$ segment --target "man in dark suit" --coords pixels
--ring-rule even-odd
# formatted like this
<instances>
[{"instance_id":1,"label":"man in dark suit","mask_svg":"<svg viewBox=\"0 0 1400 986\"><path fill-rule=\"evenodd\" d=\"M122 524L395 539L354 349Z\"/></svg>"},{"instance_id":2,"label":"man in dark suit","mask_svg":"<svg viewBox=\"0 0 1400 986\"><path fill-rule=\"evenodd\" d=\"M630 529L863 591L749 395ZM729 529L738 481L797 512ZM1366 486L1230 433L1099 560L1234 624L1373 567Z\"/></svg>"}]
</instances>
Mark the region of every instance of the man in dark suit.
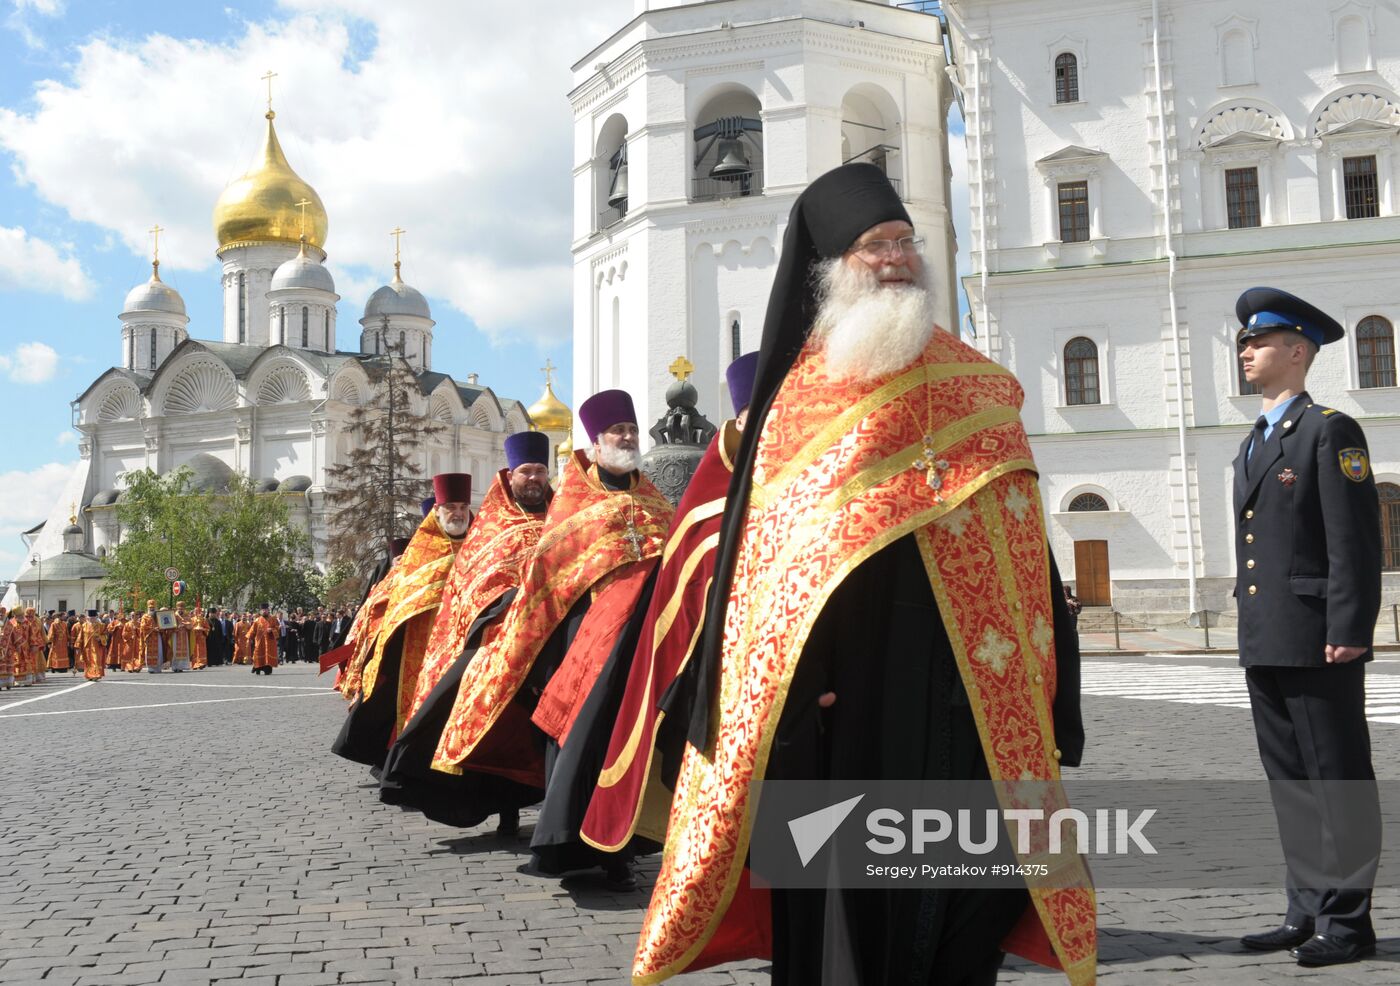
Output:
<instances>
[{"instance_id":1,"label":"man in dark suit","mask_svg":"<svg viewBox=\"0 0 1400 986\"><path fill-rule=\"evenodd\" d=\"M337 609L331 625L328 649L334 649L344 644L352 622L344 609Z\"/></svg>"},{"instance_id":2,"label":"man in dark suit","mask_svg":"<svg viewBox=\"0 0 1400 986\"><path fill-rule=\"evenodd\" d=\"M1365 436L1353 418L1312 401L1304 381L1319 347L1343 338L1343 326L1307 302L1274 288L1254 288L1242 294L1235 307L1242 326L1237 338L1246 379L1260 388L1263 411L1233 464L1240 660L1245 669L1260 756L1271 786L1287 864L1287 912L1281 928L1243 937L1244 946L1258 950L1288 949L1302 966L1320 966L1351 962L1374 953L1375 936L1370 917L1371 890L1380 846L1380 821L1364 702L1364 677L1380 603L1381 565L1379 506Z\"/></svg>"}]
</instances>

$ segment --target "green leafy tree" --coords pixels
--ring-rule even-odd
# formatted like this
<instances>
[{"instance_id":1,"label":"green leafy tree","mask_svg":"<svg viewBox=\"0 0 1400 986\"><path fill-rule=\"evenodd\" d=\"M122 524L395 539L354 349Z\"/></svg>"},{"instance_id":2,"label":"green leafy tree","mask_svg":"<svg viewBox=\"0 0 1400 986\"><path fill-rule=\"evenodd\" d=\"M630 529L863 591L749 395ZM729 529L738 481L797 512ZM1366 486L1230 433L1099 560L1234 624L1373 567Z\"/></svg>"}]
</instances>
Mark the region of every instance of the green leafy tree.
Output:
<instances>
[{"instance_id":1,"label":"green leafy tree","mask_svg":"<svg viewBox=\"0 0 1400 986\"><path fill-rule=\"evenodd\" d=\"M128 599L135 608L144 608L145 598L169 601L169 585L163 573L168 566L177 569L193 597L226 605L244 605L260 600L300 603L305 594L301 570L309 555L310 540L305 531L291 522L285 500L276 493L257 493L250 478L232 475L225 491L213 492L192 490L192 473L184 467L162 477L149 470L125 474L126 490L116 507L121 539L106 559L109 572L104 588L110 597Z\"/></svg>"},{"instance_id":2,"label":"green leafy tree","mask_svg":"<svg viewBox=\"0 0 1400 986\"><path fill-rule=\"evenodd\" d=\"M327 468L327 502L330 508L328 554L332 561L348 564L357 577L347 581L346 596L355 597L363 588L363 580L384 554L389 538L412 535L420 520L419 505L430 487L419 466L423 446L446 431L442 423L414 410L414 398L419 392L417 376L392 345L389 357L365 363L376 385L373 400L350 411L348 421L352 442L347 461Z\"/></svg>"},{"instance_id":3,"label":"green leafy tree","mask_svg":"<svg viewBox=\"0 0 1400 986\"><path fill-rule=\"evenodd\" d=\"M352 605L357 602L360 582L352 565L347 562L342 561L332 563L324 574L312 569L307 571L305 575L307 584L311 592L321 605L332 608Z\"/></svg>"}]
</instances>

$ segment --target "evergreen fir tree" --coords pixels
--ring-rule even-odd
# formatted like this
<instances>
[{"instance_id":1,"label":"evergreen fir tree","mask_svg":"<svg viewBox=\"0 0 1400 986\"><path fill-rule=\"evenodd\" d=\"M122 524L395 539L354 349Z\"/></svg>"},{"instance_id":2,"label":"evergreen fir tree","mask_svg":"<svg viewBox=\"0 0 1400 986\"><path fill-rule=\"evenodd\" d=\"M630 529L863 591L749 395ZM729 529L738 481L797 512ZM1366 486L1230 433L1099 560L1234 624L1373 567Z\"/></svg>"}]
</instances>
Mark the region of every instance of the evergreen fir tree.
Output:
<instances>
[{"instance_id":1,"label":"evergreen fir tree","mask_svg":"<svg viewBox=\"0 0 1400 986\"><path fill-rule=\"evenodd\" d=\"M375 388L370 403L353 408L348 417L351 446L346 462L327 468L327 501L331 511L327 548L331 563L346 563L364 580L388 551L389 538L410 536L421 521L420 504L430 489L430 477L424 477L420 464L424 445L444 432L444 424L415 409L422 399L417 377L403 357L401 346L391 345L389 355L365 362Z\"/></svg>"}]
</instances>

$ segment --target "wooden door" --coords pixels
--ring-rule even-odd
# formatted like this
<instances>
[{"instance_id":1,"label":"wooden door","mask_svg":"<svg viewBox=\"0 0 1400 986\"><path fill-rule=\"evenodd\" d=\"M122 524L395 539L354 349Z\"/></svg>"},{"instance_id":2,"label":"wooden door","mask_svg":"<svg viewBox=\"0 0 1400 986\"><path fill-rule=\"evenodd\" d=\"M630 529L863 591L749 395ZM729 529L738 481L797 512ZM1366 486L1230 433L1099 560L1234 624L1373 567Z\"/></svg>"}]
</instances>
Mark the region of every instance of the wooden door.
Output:
<instances>
[{"instance_id":1,"label":"wooden door","mask_svg":"<svg viewBox=\"0 0 1400 986\"><path fill-rule=\"evenodd\" d=\"M1074 541L1077 595L1084 606L1108 606L1112 605L1108 555L1108 542L1104 540Z\"/></svg>"}]
</instances>

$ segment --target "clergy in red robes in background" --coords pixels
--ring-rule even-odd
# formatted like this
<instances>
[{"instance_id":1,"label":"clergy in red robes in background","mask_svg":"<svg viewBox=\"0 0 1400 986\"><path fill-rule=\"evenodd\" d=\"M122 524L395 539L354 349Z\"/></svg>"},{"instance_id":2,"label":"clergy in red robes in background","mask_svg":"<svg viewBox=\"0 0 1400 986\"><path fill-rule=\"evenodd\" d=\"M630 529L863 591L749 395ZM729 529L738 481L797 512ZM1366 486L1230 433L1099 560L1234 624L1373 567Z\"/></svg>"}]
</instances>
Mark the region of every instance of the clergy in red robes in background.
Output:
<instances>
[{"instance_id":1,"label":"clergy in red robes in background","mask_svg":"<svg viewBox=\"0 0 1400 986\"><path fill-rule=\"evenodd\" d=\"M504 445L508 466L496 475L455 561L445 588L405 726L390 751L381 777L380 798L385 802L418 809L434 821L471 828L493 814L502 816L498 832L511 835L518 830L518 810L543 796L539 788L478 770L455 775L431 769L431 763L454 704L462 675L479 648L497 635L540 537L552 493L548 475L550 439L542 432L523 432L506 437ZM501 750L501 759L516 759L520 768L541 756L526 727L517 733L524 737L514 752Z\"/></svg>"},{"instance_id":2,"label":"clergy in red robes in background","mask_svg":"<svg viewBox=\"0 0 1400 986\"><path fill-rule=\"evenodd\" d=\"M580 450L567 462L544 524L539 546L499 637L478 652L465 673L435 758L433 767L453 773L476 768L543 788L578 712L622 627L635 607L646 578L658 559L673 507L640 471L639 432L630 395L616 389L597 393L579 407L579 417L593 445L587 454ZM609 859L577 840L577 833L543 831L537 824L534 839L547 838L561 850L539 861L549 873L604 864L614 886L635 881L625 860ZM544 770L522 770L523 764L497 761L494 748L516 749L523 712L544 735ZM509 740L499 743L492 733L505 728Z\"/></svg>"},{"instance_id":3,"label":"clergy in red robes in background","mask_svg":"<svg viewBox=\"0 0 1400 986\"><path fill-rule=\"evenodd\" d=\"M433 476L434 500L396 566L374 648L364 666L358 699L350 710L332 750L340 756L381 769L393 739L406 722L433 624L455 555L471 525L471 476L464 473L446 473Z\"/></svg>"},{"instance_id":4,"label":"clergy in red robes in background","mask_svg":"<svg viewBox=\"0 0 1400 986\"><path fill-rule=\"evenodd\" d=\"M734 454L747 416L758 353L749 353L732 362L725 373L736 418L724 423L708 446L678 506L649 603L636 637L635 652L616 655L600 679L611 677L611 695L592 695L579 724L592 714L600 726L589 725L590 741L605 743L579 779L592 778L581 797L585 812L580 835L591 845L610 852L622 850L638 834L655 846L663 844L672 793L694 695L693 678L682 677L703 621Z\"/></svg>"}]
</instances>

